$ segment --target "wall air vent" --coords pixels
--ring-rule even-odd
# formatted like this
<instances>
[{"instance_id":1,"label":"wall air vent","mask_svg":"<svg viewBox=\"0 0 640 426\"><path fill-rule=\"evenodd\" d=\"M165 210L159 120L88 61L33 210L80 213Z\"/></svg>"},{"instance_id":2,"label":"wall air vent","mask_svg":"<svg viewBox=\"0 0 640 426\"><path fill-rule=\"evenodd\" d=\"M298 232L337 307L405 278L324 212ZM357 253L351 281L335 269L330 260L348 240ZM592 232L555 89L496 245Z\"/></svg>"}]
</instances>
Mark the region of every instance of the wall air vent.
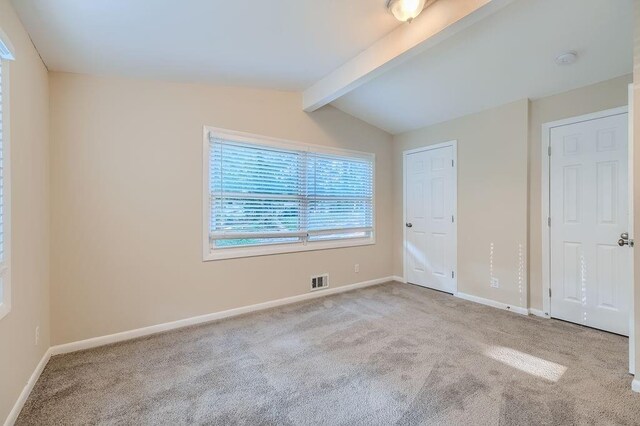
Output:
<instances>
[{"instance_id":1,"label":"wall air vent","mask_svg":"<svg viewBox=\"0 0 640 426\"><path fill-rule=\"evenodd\" d=\"M328 288L329 286L329 275L327 274L323 274L325 275L313 276L311 278L311 291L314 291Z\"/></svg>"}]
</instances>

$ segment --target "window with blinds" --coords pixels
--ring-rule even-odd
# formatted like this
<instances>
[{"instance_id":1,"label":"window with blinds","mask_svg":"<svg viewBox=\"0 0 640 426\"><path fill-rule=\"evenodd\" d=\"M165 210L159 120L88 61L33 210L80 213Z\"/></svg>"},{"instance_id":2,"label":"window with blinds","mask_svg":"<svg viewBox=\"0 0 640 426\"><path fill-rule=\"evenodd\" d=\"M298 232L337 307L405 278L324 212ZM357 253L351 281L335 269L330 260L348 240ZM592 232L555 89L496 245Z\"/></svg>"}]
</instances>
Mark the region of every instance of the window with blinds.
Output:
<instances>
[{"instance_id":1,"label":"window with blinds","mask_svg":"<svg viewBox=\"0 0 640 426\"><path fill-rule=\"evenodd\" d=\"M9 116L8 112L9 104L9 64L14 58L13 51L8 40L4 37L4 33L0 29L0 319L7 315L11 309L11 260L11 237L10 214L11 210L10 157Z\"/></svg>"},{"instance_id":2,"label":"window with blinds","mask_svg":"<svg viewBox=\"0 0 640 426\"><path fill-rule=\"evenodd\" d=\"M6 269L6 265L4 253L4 193L3 152L3 103L2 60L0 60L0 306L4 305L5 299L5 284L4 273Z\"/></svg>"},{"instance_id":3,"label":"window with blinds","mask_svg":"<svg viewBox=\"0 0 640 426\"><path fill-rule=\"evenodd\" d=\"M266 140L253 136L210 131L205 142L206 172L205 258L221 258L306 250L372 243L374 231L374 156L370 154L336 151L329 152L303 145Z\"/></svg>"},{"instance_id":4,"label":"window with blinds","mask_svg":"<svg viewBox=\"0 0 640 426\"><path fill-rule=\"evenodd\" d=\"M6 142L5 133L4 113L6 106L5 102L6 96L4 91L6 80L3 68L5 65L0 55L0 318L7 314L10 310L9 263L7 258L5 226L7 226L5 213L7 209L6 201L7 201L5 186L6 178L5 174L7 170L5 166L5 157L6 153L5 140Z\"/></svg>"}]
</instances>

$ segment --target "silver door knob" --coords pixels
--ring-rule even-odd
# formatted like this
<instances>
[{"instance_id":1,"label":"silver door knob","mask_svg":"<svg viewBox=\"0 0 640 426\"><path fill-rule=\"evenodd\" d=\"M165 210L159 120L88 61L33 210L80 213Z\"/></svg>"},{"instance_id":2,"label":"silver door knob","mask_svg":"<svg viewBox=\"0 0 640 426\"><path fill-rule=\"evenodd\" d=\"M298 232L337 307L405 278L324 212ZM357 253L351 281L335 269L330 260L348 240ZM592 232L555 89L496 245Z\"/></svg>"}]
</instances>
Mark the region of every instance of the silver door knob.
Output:
<instances>
[{"instance_id":1,"label":"silver door knob","mask_svg":"<svg viewBox=\"0 0 640 426\"><path fill-rule=\"evenodd\" d=\"M414 224L408 222L405 224L407 228L411 228L413 225Z\"/></svg>"},{"instance_id":2,"label":"silver door knob","mask_svg":"<svg viewBox=\"0 0 640 426\"><path fill-rule=\"evenodd\" d=\"M634 241L630 239L629 238L629 234L627 233L623 233L620 235L620 239L618 240L618 244L620 247L624 247L626 245L630 247L633 247L634 245Z\"/></svg>"}]
</instances>

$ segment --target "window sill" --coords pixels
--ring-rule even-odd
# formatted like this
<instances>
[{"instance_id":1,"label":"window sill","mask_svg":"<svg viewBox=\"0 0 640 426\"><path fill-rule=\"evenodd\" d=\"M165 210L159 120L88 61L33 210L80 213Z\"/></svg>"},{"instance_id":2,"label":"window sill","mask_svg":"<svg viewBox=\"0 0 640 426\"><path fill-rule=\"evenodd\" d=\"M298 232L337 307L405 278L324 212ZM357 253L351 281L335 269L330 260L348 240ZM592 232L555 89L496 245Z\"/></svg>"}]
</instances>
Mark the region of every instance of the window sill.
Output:
<instances>
[{"instance_id":1,"label":"window sill","mask_svg":"<svg viewBox=\"0 0 640 426\"><path fill-rule=\"evenodd\" d=\"M210 250L206 251L203 258L203 262L229 259L253 257L281 254L302 252L343 248L365 246L375 244L375 237L367 238L337 241L328 241L291 244L271 245L263 246L247 247L229 248Z\"/></svg>"}]
</instances>

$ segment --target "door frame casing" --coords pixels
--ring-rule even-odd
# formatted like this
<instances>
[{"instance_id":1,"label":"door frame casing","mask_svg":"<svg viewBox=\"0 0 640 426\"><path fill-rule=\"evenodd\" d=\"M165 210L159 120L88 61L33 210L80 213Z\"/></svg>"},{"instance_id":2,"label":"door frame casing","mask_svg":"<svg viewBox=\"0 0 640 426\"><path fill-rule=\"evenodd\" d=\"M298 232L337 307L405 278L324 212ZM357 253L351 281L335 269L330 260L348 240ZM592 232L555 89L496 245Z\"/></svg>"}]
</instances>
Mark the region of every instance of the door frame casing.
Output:
<instances>
[{"instance_id":1,"label":"door frame casing","mask_svg":"<svg viewBox=\"0 0 640 426\"><path fill-rule=\"evenodd\" d=\"M628 106L615 108L556 121L544 123L542 126L542 151L541 190L542 214L541 218L542 230L542 289L543 313L546 318L551 318L550 306L551 304L551 299L549 295L550 288L551 247L550 249L551 235L551 228L548 223L550 216L551 218L550 205L551 182L550 175L550 160L549 151L551 139L551 131L553 128L590 121L623 114L628 114L629 110ZM631 203L632 199L628 201Z\"/></svg>"},{"instance_id":2,"label":"door frame casing","mask_svg":"<svg viewBox=\"0 0 640 426\"><path fill-rule=\"evenodd\" d=\"M404 225L407 221L407 159L409 155L421 152L429 151L448 147L452 147L453 153L454 168L453 177L453 217L454 215L453 228L454 254L453 259L454 284L455 288L454 295L458 294L458 270L457 266L458 262L458 240L457 236L458 224L458 170L457 139L444 142L425 146L418 148L403 151L403 164L402 168L403 180L403 213L402 217L403 239L402 253L403 261L403 278L404 282L408 282L407 277L407 235L406 230L408 229Z\"/></svg>"},{"instance_id":3,"label":"door frame casing","mask_svg":"<svg viewBox=\"0 0 640 426\"><path fill-rule=\"evenodd\" d=\"M629 161L628 165L629 207L629 235L631 239L635 238L635 209L634 200L635 196L634 157L635 145L634 134L634 86L632 82L628 87L628 120L629 144L628 151ZM635 261L632 255L631 286L629 341L629 373L635 375L636 347L635 340Z\"/></svg>"}]
</instances>

